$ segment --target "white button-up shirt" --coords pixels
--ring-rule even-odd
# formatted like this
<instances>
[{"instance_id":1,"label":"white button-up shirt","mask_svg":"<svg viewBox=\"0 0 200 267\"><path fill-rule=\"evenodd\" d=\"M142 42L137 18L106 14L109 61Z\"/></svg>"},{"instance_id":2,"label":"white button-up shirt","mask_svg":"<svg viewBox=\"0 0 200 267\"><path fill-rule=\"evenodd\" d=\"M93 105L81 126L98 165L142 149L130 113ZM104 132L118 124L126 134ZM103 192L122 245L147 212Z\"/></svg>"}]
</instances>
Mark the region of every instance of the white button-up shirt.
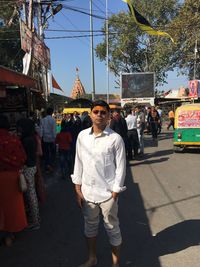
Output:
<instances>
[{"instance_id":1,"label":"white button-up shirt","mask_svg":"<svg viewBox=\"0 0 200 267\"><path fill-rule=\"evenodd\" d=\"M137 127L137 116L135 115L129 114L125 119L126 121L128 130L136 129Z\"/></svg>"},{"instance_id":2,"label":"white button-up shirt","mask_svg":"<svg viewBox=\"0 0 200 267\"><path fill-rule=\"evenodd\" d=\"M85 199L92 202L99 203L104 201L108 199L112 196L113 191L118 193L123 191L127 188L124 186L124 182L126 171L126 159L125 152L124 143L121 137L111 129L107 126L102 133L96 136L93 133L92 128L85 129L79 133L76 146L76 156L75 160L74 173L71 175L73 183L81 185L81 190Z\"/></svg>"}]
</instances>

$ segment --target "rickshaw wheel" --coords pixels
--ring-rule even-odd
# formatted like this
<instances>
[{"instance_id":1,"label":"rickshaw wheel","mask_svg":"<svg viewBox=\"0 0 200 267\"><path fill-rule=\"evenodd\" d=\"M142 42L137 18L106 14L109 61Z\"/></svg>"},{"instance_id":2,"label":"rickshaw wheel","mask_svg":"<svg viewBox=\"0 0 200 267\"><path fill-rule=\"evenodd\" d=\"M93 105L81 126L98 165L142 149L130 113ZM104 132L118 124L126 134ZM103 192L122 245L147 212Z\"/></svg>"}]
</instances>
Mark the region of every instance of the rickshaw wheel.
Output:
<instances>
[{"instance_id":1,"label":"rickshaw wheel","mask_svg":"<svg viewBox=\"0 0 200 267\"><path fill-rule=\"evenodd\" d=\"M181 145L179 146L174 145L174 152L179 152L179 153L184 151L185 147L185 146L182 145L181 147Z\"/></svg>"}]
</instances>

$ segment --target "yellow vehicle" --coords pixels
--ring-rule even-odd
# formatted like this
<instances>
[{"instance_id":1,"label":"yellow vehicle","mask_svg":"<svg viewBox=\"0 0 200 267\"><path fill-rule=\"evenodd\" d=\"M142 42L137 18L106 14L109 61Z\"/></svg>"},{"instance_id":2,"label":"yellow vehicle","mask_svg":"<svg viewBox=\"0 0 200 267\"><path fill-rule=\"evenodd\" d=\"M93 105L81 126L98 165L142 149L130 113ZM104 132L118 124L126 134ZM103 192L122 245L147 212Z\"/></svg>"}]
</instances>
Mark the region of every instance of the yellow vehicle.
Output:
<instances>
[{"instance_id":1,"label":"yellow vehicle","mask_svg":"<svg viewBox=\"0 0 200 267\"><path fill-rule=\"evenodd\" d=\"M72 114L76 111L77 112L81 115L83 112L87 111L89 114L91 110L90 108L83 108L73 107L75 108L69 107L71 108L65 108L63 109L63 113L56 116L56 131L57 133L60 132L61 128L61 124L62 120L64 114Z\"/></svg>"},{"instance_id":2,"label":"yellow vehicle","mask_svg":"<svg viewBox=\"0 0 200 267\"><path fill-rule=\"evenodd\" d=\"M177 108L175 112L175 125L174 140L173 145L174 143L174 150L175 152L179 152L183 151L186 147L196 147L200 146L200 104L186 104L188 105L183 105Z\"/></svg>"},{"instance_id":3,"label":"yellow vehicle","mask_svg":"<svg viewBox=\"0 0 200 267\"><path fill-rule=\"evenodd\" d=\"M90 108L85 108L73 107L75 108L70 107L68 108L64 108L63 110L63 114L72 114L76 111L77 112L81 115L84 111L87 111L89 114L91 110Z\"/></svg>"},{"instance_id":4,"label":"yellow vehicle","mask_svg":"<svg viewBox=\"0 0 200 267\"><path fill-rule=\"evenodd\" d=\"M87 111L89 113L91 112L91 108L90 107L86 108L72 107L74 108L70 107L68 108L64 108L63 110L63 114L67 114L68 113L72 114L76 111L77 112L81 115L84 111ZM113 109L121 109L121 106L119 106L115 104L109 104L109 106L112 112Z\"/></svg>"}]
</instances>

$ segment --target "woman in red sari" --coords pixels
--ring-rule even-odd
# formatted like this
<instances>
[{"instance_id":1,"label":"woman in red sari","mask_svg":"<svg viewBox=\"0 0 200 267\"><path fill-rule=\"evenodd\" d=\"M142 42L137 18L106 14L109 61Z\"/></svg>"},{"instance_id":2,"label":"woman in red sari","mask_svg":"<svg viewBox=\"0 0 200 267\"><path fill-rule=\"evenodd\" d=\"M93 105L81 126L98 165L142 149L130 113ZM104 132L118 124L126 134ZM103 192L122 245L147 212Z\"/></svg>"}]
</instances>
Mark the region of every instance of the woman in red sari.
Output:
<instances>
[{"instance_id":1,"label":"woman in red sari","mask_svg":"<svg viewBox=\"0 0 200 267\"><path fill-rule=\"evenodd\" d=\"M11 233L19 232L20 231L27 227L27 222L24 204L23 193L19 189L19 171L23 166L26 159L26 154L20 141L19 138L9 133L9 123L7 117L3 115L0 115L0 231L6 232L5 242L8 246L12 244L12 237Z\"/></svg>"}]
</instances>

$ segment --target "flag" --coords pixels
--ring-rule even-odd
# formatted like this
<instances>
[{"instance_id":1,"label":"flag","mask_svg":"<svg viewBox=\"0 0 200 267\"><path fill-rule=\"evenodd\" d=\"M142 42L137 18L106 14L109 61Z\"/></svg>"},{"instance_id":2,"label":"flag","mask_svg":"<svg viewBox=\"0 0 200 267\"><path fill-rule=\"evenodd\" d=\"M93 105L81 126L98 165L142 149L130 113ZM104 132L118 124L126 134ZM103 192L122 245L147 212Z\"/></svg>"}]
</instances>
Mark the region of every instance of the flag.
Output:
<instances>
[{"instance_id":1,"label":"flag","mask_svg":"<svg viewBox=\"0 0 200 267\"><path fill-rule=\"evenodd\" d=\"M58 84L55 79L53 75L52 76L52 87L61 91L64 92Z\"/></svg>"},{"instance_id":2,"label":"flag","mask_svg":"<svg viewBox=\"0 0 200 267\"><path fill-rule=\"evenodd\" d=\"M170 38L172 42L174 42L173 38L167 33L162 31L159 31L153 28L147 20L137 11L131 3L131 0L122 0L122 1L126 2L132 15L134 22L138 25L141 30L146 32L150 35L158 35Z\"/></svg>"}]
</instances>

